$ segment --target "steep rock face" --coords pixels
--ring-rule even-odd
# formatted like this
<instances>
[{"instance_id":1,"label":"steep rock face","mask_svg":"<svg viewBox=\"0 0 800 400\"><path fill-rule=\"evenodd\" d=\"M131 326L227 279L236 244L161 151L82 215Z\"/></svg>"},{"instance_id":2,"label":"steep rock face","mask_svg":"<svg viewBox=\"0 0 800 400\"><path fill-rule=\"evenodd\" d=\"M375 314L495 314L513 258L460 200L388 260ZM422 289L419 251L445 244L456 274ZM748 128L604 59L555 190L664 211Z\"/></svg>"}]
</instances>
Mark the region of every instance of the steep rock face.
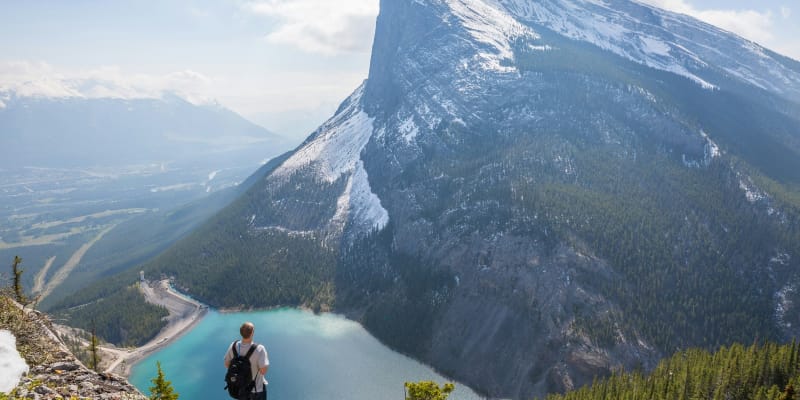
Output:
<instances>
[{"instance_id":1,"label":"steep rock face","mask_svg":"<svg viewBox=\"0 0 800 400\"><path fill-rule=\"evenodd\" d=\"M798 64L767 56L762 48L695 21L629 2L507 2L455 1L383 2L363 107L373 116L373 138L361 155L374 190L392 220L391 258L398 254L411 255L452 277L458 285L431 290L446 293L443 303L430 302L437 318L429 332L418 336L425 345L407 350L492 394L516 396L570 388L615 365L651 365L658 354L652 335L641 335L638 328L625 330L618 302L636 301L607 288L620 281L634 284L635 274L620 273L591 246L582 246L567 233L554 240L549 230L558 218L576 218L568 212L539 219L540 205L525 204L523 189L558 182L599 190L592 178L583 178L597 161L579 160L597 148L616 161L645 163L679 154L683 164L708 168L720 155L718 146L692 118L688 105L658 95L667 92L726 97L725 84L734 92L744 85L775 90L780 94L797 99ZM587 318L612 326L611 339L602 345L575 322ZM662 26L636 18L643 12L662 21ZM706 46L723 38L722 47L709 52ZM667 78L676 90L652 83ZM668 31L676 26L693 40ZM368 314L367 326L382 325ZM653 33L636 33L646 24ZM789 126L797 127L796 112ZM796 151L785 159L797 161Z\"/></svg>"},{"instance_id":2,"label":"steep rock face","mask_svg":"<svg viewBox=\"0 0 800 400\"><path fill-rule=\"evenodd\" d=\"M313 243L326 261L315 265L313 282L302 286L302 299L282 294L288 282L277 279L261 297L269 304L324 304L360 320L382 340L491 395L519 398L572 388L621 366L650 368L661 354L686 346L711 346L766 337L779 339L796 334L799 201L792 185L800 183L800 114L798 103L799 64L701 22L629 1L528 0L382 0L369 78L291 157L206 228L183 243L149 268L174 275L211 304L230 305L195 277L203 269L222 275L234 266L271 279L285 272L308 273L295 262L308 254L307 246L293 252L271 247L278 243ZM226 254L248 253L247 262L215 264L222 245Z\"/></svg>"}]
</instances>

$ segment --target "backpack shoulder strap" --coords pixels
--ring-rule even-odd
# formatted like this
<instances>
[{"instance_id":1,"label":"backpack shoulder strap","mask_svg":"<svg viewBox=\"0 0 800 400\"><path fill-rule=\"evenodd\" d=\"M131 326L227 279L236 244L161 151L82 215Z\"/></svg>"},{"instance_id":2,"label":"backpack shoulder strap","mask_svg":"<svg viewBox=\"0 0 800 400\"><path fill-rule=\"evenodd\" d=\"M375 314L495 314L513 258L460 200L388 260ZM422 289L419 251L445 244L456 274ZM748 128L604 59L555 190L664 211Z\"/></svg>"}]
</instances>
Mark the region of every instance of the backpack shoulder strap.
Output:
<instances>
[{"instance_id":1,"label":"backpack shoulder strap","mask_svg":"<svg viewBox=\"0 0 800 400\"><path fill-rule=\"evenodd\" d=\"M232 344L231 348L233 353L233 358L235 358L239 357L239 356L238 352L236 348L236 343L237 345L238 341L234 341Z\"/></svg>"},{"instance_id":2,"label":"backpack shoulder strap","mask_svg":"<svg viewBox=\"0 0 800 400\"><path fill-rule=\"evenodd\" d=\"M258 346L258 344L254 342L253 342L245 357L245 358L249 359Z\"/></svg>"}]
</instances>

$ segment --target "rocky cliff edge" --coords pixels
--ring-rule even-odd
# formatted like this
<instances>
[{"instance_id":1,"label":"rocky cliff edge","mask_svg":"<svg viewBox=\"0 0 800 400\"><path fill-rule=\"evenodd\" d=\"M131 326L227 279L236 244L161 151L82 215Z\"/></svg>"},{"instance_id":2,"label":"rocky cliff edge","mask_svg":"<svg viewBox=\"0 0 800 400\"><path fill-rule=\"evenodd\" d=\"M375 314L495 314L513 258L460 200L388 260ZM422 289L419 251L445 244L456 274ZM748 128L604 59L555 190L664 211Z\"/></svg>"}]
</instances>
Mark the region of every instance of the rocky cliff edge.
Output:
<instances>
[{"instance_id":1,"label":"rocky cliff edge","mask_svg":"<svg viewBox=\"0 0 800 400\"><path fill-rule=\"evenodd\" d=\"M69 350L53 331L52 324L47 316L37 311L24 308L7 296L0 295L0 330L9 330L17 338L17 350L29 367L29 372L22 377L17 387L9 393L0 393L0 399L82 399L145 400L148 399L124 378L113 374L94 372L81 363Z\"/></svg>"}]
</instances>

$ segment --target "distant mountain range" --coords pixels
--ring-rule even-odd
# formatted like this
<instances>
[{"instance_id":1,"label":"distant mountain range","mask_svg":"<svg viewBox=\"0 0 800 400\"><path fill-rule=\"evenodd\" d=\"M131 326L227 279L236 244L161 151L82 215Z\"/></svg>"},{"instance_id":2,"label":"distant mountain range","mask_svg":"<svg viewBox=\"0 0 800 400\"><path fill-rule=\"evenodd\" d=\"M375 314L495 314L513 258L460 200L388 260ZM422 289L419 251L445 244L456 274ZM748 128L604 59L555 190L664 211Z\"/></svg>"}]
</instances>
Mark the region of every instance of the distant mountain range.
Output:
<instances>
[{"instance_id":1,"label":"distant mountain range","mask_svg":"<svg viewBox=\"0 0 800 400\"><path fill-rule=\"evenodd\" d=\"M145 267L148 272L172 275L183 289L213 306L303 305L342 312L358 320L383 341L492 396L522 398L577 387L617 368L653 368L660 356L688 346L714 348L722 344L770 339L781 340L800 334L800 75L800 63L697 20L627 0L384 0L378 18L369 78L294 152L230 206ZM250 290L235 290L246 281Z\"/></svg>"},{"instance_id":2,"label":"distant mountain range","mask_svg":"<svg viewBox=\"0 0 800 400\"><path fill-rule=\"evenodd\" d=\"M13 93L6 93L3 97L4 107L0 108L0 147L13 150L0 161L0 168L25 167L54 167L58 168L104 166L108 167L141 164L174 162L188 164L212 160L219 165L246 162L256 164L275 148L285 148L289 145L285 139L246 120L237 114L219 105L195 105L175 95L167 95L158 99L128 99L68 97L60 98L42 97L18 97Z\"/></svg>"}]
</instances>

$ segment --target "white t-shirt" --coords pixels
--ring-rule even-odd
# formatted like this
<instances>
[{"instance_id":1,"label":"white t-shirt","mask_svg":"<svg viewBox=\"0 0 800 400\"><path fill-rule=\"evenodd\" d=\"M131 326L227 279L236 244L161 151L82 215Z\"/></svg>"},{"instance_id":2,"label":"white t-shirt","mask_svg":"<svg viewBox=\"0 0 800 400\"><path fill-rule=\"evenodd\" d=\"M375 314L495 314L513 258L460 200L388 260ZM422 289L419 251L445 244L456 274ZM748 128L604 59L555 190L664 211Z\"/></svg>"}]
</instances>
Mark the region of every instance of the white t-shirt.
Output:
<instances>
[{"instance_id":1,"label":"white t-shirt","mask_svg":"<svg viewBox=\"0 0 800 400\"><path fill-rule=\"evenodd\" d=\"M269 365L268 353L263 345L258 344L250 358L250 361L252 374L255 378L255 392L260 392L264 391L264 386L268 384L268 383L264 376L260 374L259 370ZM237 353L242 356L246 355L252 344L244 343L241 341L236 341L229 345L224 358L226 365L230 363L233 358L232 347L235 342L237 348Z\"/></svg>"}]
</instances>

